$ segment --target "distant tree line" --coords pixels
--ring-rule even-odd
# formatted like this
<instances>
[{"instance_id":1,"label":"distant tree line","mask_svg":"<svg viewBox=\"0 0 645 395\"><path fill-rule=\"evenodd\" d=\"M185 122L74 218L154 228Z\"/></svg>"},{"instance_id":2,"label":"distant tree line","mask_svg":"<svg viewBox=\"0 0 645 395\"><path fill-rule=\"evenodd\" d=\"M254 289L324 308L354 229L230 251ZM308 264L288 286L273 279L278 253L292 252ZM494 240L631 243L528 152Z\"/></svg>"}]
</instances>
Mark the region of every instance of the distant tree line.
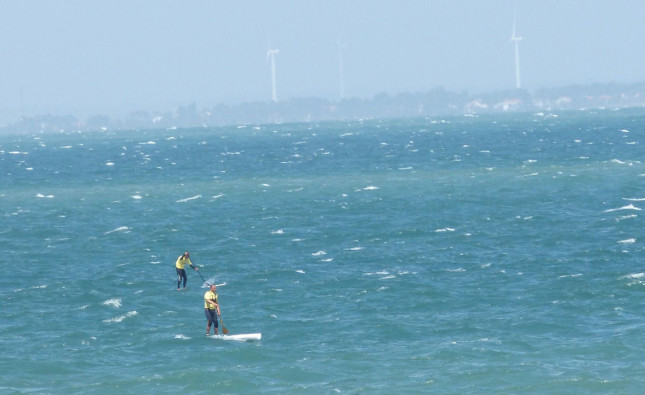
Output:
<instances>
[{"instance_id":1,"label":"distant tree line","mask_svg":"<svg viewBox=\"0 0 645 395\"><path fill-rule=\"evenodd\" d=\"M564 87L538 90L532 93L524 89L515 89L481 94L457 93L438 88L427 92L390 94L382 93L370 99L353 98L334 100L314 97L294 99L280 102L254 102L231 105L220 104L213 107L199 109L194 102L174 110L156 111L133 111L121 120L104 115L95 115L82 120L72 115L40 115L26 116L11 124L0 126L0 132L26 133L89 130L149 129L160 128L303 122L317 122L333 120L350 120L382 118L447 116L516 111L550 111L601 108L645 107L645 83L623 84L609 84L573 85Z\"/></svg>"}]
</instances>

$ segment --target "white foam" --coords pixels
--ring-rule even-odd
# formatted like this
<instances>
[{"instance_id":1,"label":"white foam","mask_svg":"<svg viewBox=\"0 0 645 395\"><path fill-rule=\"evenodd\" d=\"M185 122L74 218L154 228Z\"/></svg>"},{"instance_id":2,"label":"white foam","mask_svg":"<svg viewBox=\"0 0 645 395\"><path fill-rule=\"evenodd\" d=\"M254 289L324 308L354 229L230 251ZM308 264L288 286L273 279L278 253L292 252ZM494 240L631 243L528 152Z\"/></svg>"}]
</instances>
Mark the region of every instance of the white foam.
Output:
<instances>
[{"instance_id":1,"label":"white foam","mask_svg":"<svg viewBox=\"0 0 645 395\"><path fill-rule=\"evenodd\" d=\"M319 251L318 251L314 253L311 254L314 256L322 256L328 254L325 251L321 250Z\"/></svg>"},{"instance_id":2,"label":"white foam","mask_svg":"<svg viewBox=\"0 0 645 395\"><path fill-rule=\"evenodd\" d=\"M182 199L175 201L178 203L182 203L187 202L193 200L199 199L203 196L201 195L195 195L195 196Z\"/></svg>"},{"instance_id":3,"label":"white foam","mask_svg":"<svg viewBox=\"0 0 645 395\"><path fill-rule=\"evenodd\" d=\"M188 340L192 339L191 338L186 336L182 334L178 334L174 336L175 339Z\"/></svg>"},{"instance_id":4,"label":"white foam","mask_svg":"<svg viewBox=\"0 0 645 395\"><path fill-rule=\"evenodd\" d=\"M116 317L104 320L102 321L107 323L114 322L120 322L126 319L127 318L134 316L138 314L137 311L131 311L127 313Z\"/></svg>"},{"instance_id":5,"label":"white foam","mask_svg":"<svg viewBox=\"0 0 645 395\"><path fill-rule=\"evenodd\" d=\"M279 229L275 231L270 232L272 233L270 234L284 234L284 230L280 229Z\"/></svg>"},{"instance_id":6,"label":"white foam","mask_svg":"<svg viewBox=\"0 0 645 395\"><path fill-rule=\"evenodd\" d=\"M557 278L573 278L583 276L583 274L579 273L575 273L577 274L574 274L562 275Z\"/></svg>"},{"instance_id":7,"label":"white foam","mask_svg":"<svg viewBox=\"0 0 645 395\"><path fill-rule=\"evenodd\" d=\"M301 274L305 274L305 271L300 269L299 269L297 270L296 271L296 272Z\"/></svg>"},{"instance_id":8,"label":"white foam","mask_svg":"<svg viewBox=\"0 0 645 395\"><path fill-rule=\"evenodd\" d=\"M112 298L114 299L110 299L103 302L103 305L113 306L113 307L117 308L121 307L121 298Z\"/></svg>"},{"instance_id":9,"label":"white foam","mask_svg":"<svg viewBox=\"0 0 645 395\"><path fill-rule=\"evenodd\" d=\"M137 200L143 199L142 198L142 196L140 195L132 195L131 198Z\"/></svg>"},{"instance_id":10,"label":"white foam","mask_svg":"<svg viewBox=\"0 0 645 395\"><path fill-rule=\"evenodd\" d=\"M38 198L54 198L54 195L48 194L50 195L44 195L40 193L39 193L35 196Z\"/></svg>"},{"instance_id":11,"label":"white foam","mask_svg":"<svg viewBox=\"0 0 645 395\"><path fill-rule=\"evenodd\" d=\"M454 228L450 228L446 227L447 228L436 229L435 232L454 232L455 230Z\"/></svg>"},{"instance_id":12,"label":"white foam","mask_svg":"<svg viewBox=\"0 0 645 395\"><path fill-rule=\"evenodd\" d=\"M633 210L640 211L643 209L634 206L633 204L629 204L629 205L614 209L610 209L603 211L606 212L610 212L624 210Z\"/></svg>"},{"instance_id":13,"label":"white foam","mask_svg":"<svg viewBox=\"0 0 645 395\"><path fill-rule=\"evenodd\" d=\"M126 232L130 230L131 229L126 226L123 226L116 228L110 231L105 232L104 234L108 234L116 232Z\"/></svg>"},{"instance_id":14,"label":"white foam","mask_svg":"<svg viewBox=\"0 0 645 395\"><path fill-rule=\"evenodd\" d=\"M632 244L636 242L636 239L634 238L629 238L631 239L627 239L618 241L618 243L623 244Z\"/></svg>"}]
</instances>

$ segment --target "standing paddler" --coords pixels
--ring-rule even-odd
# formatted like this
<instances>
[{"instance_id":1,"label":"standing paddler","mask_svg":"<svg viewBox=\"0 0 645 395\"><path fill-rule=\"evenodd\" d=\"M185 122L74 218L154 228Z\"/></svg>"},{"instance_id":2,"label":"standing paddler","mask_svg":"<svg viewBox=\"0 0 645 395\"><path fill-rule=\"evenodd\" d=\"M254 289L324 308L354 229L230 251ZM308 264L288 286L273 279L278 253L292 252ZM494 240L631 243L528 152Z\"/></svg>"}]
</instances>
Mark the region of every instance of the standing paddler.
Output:
<instances>
[{"instance_id":1,"label":"standing paddler","mask_svg":"<svg viewBox=\"0 0 645 395\"><path fill-rule=\"evenodd\" d=\"M211 325L214 324L214 334L218 336L218 321L217 317L221 315L219 306L218 301L218 296L216 292L216 285L212 284L209 289L204 295L204 302L205 314L207 321L206 336L209 336L210 334ZM226 330L223 331L226 333Z\"/></svg>"},{"instance_id":2,"label":"standing paddler","mask_svg":"<svg viewBox=\"0 0 645 395\"><path fill-rule=\"evenodd\" d=\"M184 254L179 257L176 262L176 269L178 281L177 282L177 290L180 291L180 286L183 279L183 287L185 290L187 281L187 276L184 268L187 263L192 269L199 271L197 267L193 265L190 259L189 252L184 252Z\"/></svg>"}]
</instances>

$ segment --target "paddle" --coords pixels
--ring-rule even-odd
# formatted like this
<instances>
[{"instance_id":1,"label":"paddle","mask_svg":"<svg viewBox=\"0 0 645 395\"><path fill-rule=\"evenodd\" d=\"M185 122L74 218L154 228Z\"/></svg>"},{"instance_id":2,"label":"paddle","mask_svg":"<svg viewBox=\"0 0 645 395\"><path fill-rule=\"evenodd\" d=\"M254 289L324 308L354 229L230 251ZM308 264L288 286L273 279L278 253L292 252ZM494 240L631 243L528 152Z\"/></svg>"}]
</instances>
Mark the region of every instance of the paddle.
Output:
<instances>
[{"instance_id":1,"label":"paddle","mask_svg":"<svg viewBox=\"0 0 645 395\"><path fill-rule=\"evenodd\" d=\"M220 313L219 319L220 317L220 321L222 325L222 332L223 334L227 334L229 333L228 329L224 326L223 320L221 315Z\"/></svg>"},{"instance_id":2,"label":"paddle","mask_svg":"<svg viewBox=\"0 0 645 395\"><path fill-rule=\"evenodd\" d=\"M208 286L212 285L207 282L206 281L201 274L201 272L200 271L195 269L195 270L199 275L203 282Z\"/></svg>"}]
</instances>

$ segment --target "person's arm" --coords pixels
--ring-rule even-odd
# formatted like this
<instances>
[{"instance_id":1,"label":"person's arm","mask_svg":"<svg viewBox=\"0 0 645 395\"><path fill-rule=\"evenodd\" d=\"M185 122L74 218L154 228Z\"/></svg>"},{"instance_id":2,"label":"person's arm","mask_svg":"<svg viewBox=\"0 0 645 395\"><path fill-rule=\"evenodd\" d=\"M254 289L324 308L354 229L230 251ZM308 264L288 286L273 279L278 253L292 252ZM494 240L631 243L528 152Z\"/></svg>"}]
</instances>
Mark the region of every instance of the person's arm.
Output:
<instances>
[{"instance_id":1,"label":"person's arm","mask_svg":"<svg viewBox=\"0 0 645 395\"><path fill-rule=\"evenodd\" d=\"M198 271L198 267L195 266L190 259L187 259L188 263L190 266L192 268L197 271Z\"/></svg>"}]
</instances>

